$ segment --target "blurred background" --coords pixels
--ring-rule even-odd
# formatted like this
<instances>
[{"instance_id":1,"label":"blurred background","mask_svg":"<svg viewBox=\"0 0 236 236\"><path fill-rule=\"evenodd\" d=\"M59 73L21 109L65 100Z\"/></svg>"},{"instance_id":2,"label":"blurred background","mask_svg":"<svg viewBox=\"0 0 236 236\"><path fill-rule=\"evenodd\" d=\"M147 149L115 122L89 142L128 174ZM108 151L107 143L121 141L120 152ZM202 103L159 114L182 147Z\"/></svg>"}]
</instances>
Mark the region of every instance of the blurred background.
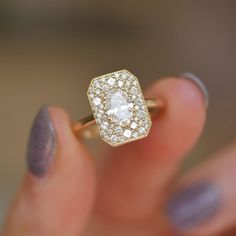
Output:
<instances>
[{"instance_id":1,"label":"blurred background","mask_svg":"<svg viewBox=\"0 0 236 236\"><path fill-rule=\"evenodd\" d=\"M198 75L208 87L211 97L207 125L204 133L197 147L185 160L184 167L190 167L201 161L218 148L232 140L236 132L236 94L235 90L236 86L236 1L232 0L158 0L154 1L148 0L122 0L116 1L102 0L7 0L0 2L0 99L1 103L0 142L0 224L7 208L22 179L25 168L25 156L27 140L32 121L37 111L42 104L60 105L68 110L73 119L78 119L90 113L86 93L89 82L94 77L120 69L127 68L140 78L141 84L145 87L160 77L168 75L179 75L184 72L192 72ZM98 141L87 143L92 151L106 145Z\"/></svg>"}]
</instances>

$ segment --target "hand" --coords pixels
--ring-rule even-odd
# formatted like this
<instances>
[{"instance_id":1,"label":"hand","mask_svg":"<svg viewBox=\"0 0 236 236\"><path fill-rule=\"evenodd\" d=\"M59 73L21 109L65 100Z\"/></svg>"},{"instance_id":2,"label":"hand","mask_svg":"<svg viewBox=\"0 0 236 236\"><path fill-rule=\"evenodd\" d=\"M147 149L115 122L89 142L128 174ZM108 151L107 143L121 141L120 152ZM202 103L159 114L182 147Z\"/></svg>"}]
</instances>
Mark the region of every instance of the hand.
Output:
<instances>
[{"instance_id":1,"label":"hand","mask_svg":"<svg viewBox=\"0 0 236 236\"><path fill-rule=\"evenodd\" d=\"M98 158L98 164L96 168L94 162L82 141L78 141L72 132L70 119L64 110L54 107L43 107L36 118L31 134L27 156L28 169L19 192L7 218L3 232L3 236L152 236L198 235L203 236L217 235L225 232L236 225L236 192L235 188L236 170L236 147L225 148L212 159L206 163L190 171L180 178L175 178L181 162L186 154L193 148L202 132L206 117L207 96L202 84L191 75L184 78L165 78L156 83L147 91L146 96L161 98L166 102L166 109L155 118L151 132L148 138L116 148L109 148L104 156Z\"/></svg>"}]
</instances>

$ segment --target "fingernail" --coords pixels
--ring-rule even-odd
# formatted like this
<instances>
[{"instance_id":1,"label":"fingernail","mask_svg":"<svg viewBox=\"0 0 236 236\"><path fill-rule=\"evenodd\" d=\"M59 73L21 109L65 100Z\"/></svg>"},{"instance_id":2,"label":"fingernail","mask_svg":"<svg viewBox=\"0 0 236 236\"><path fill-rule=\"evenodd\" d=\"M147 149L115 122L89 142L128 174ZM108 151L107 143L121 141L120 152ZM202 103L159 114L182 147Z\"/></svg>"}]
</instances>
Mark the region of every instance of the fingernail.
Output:
<instances>
[{"instance_id":1,"label":"fingernail","mask_svg":"<svg viewBox=\"0 0 236 236\"><path fill-rule=\"evenodd\" d=\"M31 131L28 145L27 158L27 162L29 171L35 176L42 177L46 175L49 169L53 162L55 156L56 142L56 136L55 132L49 113L47 106L43 106L40 110L35 119Z\"/></svg>"},{"instance_id":2,"label":"fingernail","mask_svg":"<svg viewBox=\"0 0 236 236\"><path fill-rule=\"evenodd\" d=\"M193 185L181 191L176 193L170 200L167 205L167 214L171 222L177 229L182 230L190 229L194 227L198 226L204 223L208 220L212 218L217 213L220 208L221 204L221 196L220 191L217 186L209 183L203 182L193 184Z\"/></svg>"},{"instance_id":3,"label":"fingernail","mask_svg":"<svg viewBox=\"0 0 236 236\"><path fill-rule=\"evenodd\" d=\"M179 77L191 80L192 81L199 87L203 95L205 103L206 108L208 108L209 104L209 93L207 88L203 82L195 75L192 73L186 72L182 74Z\"/></svg>"}]
</instances>

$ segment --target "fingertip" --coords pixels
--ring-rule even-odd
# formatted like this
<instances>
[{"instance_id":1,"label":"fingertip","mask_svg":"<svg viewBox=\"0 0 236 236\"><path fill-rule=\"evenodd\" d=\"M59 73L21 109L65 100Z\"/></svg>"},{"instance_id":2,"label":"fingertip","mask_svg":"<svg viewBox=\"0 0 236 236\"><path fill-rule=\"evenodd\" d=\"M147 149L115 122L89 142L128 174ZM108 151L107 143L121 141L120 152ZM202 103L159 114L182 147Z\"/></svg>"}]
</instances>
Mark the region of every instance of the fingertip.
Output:
<instances>
[{"instance_id":1,"label":"fingertip","mask_svg":"<svg viewBox=\"0 0 236 236\"><path fill-rule=\"evenodd\" d=\"M204 83L199 77L194 74L190 72L184 72L186 73L182 73L179 77L183 79L186 79L193 82L200 90L202 92L203 98L205 102L205 105L206 109L208 108L209 104L209 93L208 89Z\"/></svg>"},{"instance_id":2,"label":"fingertip","mask_svg":"<svg viewBox=\"0 0 236 236\"><path fill-rule=\"evenodd\" d=\"M48 106L48 109L50 113L53 117L55 116L54 120L55 119L56 119L62 122L66 122L64 123L69 124L70 122L70 117L67 111L63 108L56 106Z\"/></svg>"},{"instance_id":3,"label":"fingertip","mask_svg":"<svg viewBox=\"0 0 236 236\"><path fill-rule=\"evenodd\" d=\"M27 155L28 171L20 192L12 210L9 215L6 227L6 232L10 232L20 231L22 228L27 229L27 235L76 235L80 233L87 221L93 205L95 188L95 176L93 164L91 157L82 143L76 139L71 127L71 121L69 115L64 109L57 107L51 107L43 106L40 110L33 124L30 136Z\"/></svg>"},{"instance_id":4,"label":"fingertip","mask_svg":"<svg viewBox=\"0 0 236 236\"><path fill-rule=\"evenodd\" d=\"M236 163L235 155L236 151L235 146L233 145L224 148L210 158L210 160L202 165L196 167L184 175L169 188L169 196L167 199L165 209L165 214L171 228L175 228L175 230L184 235L220 235L228 229L232 228L235 223L235 200L236 198L234 188L235 165Z\"/></svg>"},{"instance_id":5,"label":"fingertip","mask_svg":"<svg viewBox=\"0 0 236 236\"><path fill-rule=\"evenodd\" d=\"M155 97L161 99L165 101L167 108L171 105L176 105L184 103L185 106L192 105L188 107L189 109L193 108L196 110L202 110L204 113L206 110L206 103L208 103L208 96L206 92L206 88L203 84L203 82L197 82L187 77L187 75L183 75L179 77L166 77L159 80L154 83L146 92L146 97ZM201 83L201 87L199 84Z\"/></svg>"},{"instance_id":6,"label":"fingertip","mask_svg":"<svg viewBox=\"0 0 236 236\"><path fill-rule=\"evenodd\" d=\"M170 160L174 160L183 155L191 149L198 139L203 129L206 118L206 110L204 97L202 96L202 92L197 85L190 80L174 77L166 77L154 83L147 92L145 96L152 97L164 100L166 106L162 113L159 114L154 120L149 140L157 140L164 151L170 153L172 157Z\"/></svg>"},{"instance_id":7,"label":"fingertip","mask_svg":"<svg viewBox=\"0 0 236 236\"><path fill-rule=\"evenodd\" d=\"M70 152L75 153L78 145L77 141L73 135L70 125L70 118L67 112L63 109L59 107L48 106L44 105L41 108L35 118L32 126L29 138L27 153L27 158L28 170L33 176L38 178L42 178L50 174L54 168L58 161L58 156L62 157L67 156Z\"/></svg>"},{"instance_id":8,"label":"fingertip","mask_svg":"<svg viewBox=\"0 0 236 236\"><path fill-rule=\"evenodd\" d=\"M53 125L59 137L60 136L64 141L64 137L72 139L76 138L75 137L73 134L71 127L71 119L67 111L61 107L51 106L52 107L48 107L48 108Z\"/></svg>"}]
</instances>

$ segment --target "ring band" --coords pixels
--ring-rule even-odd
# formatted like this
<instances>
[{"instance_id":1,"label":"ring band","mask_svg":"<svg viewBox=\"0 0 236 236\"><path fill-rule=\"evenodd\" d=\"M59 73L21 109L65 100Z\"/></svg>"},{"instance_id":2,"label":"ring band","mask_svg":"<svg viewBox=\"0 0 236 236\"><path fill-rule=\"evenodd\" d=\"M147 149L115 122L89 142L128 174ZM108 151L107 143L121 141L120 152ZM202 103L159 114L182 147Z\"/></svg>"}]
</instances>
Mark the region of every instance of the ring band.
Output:
<instances>
[{"instance_id":1,"label":"ring band","mask_svg":"<svg viewBox=\"0 0 236 236\"><path fill-rule=\"evenodd\" d=\"M83 138L90 139L97 138L99 135L99 131L94 118L94 114L93 116L92 114L88 116L84 118L83 118L78 121L74 123L72 128L74 132L78 138ZM155 99L146 99L145 101L149 112L152 118L161 110L164 108L164 102L163 100Z\"/></svg>"},{"instance_id":2,"label":"ring band","mask_svg":"<svg viewBox=\"0 0 236 236\"><path fill-rule=\"evenodd\" d=\"M122 70L94 78L91 82L87 93L89 101L93 114L86 117L73 124L72 128L77 137L91 138L97 137L99 133L103 141L104 141L112 146L119 146L134 141L147 137L150 131L152 123L152 119L158 111L164 107L164 101L157 99L147 99L145 100L137 77L127 70Z\"/></svg>"}]
</instances>

